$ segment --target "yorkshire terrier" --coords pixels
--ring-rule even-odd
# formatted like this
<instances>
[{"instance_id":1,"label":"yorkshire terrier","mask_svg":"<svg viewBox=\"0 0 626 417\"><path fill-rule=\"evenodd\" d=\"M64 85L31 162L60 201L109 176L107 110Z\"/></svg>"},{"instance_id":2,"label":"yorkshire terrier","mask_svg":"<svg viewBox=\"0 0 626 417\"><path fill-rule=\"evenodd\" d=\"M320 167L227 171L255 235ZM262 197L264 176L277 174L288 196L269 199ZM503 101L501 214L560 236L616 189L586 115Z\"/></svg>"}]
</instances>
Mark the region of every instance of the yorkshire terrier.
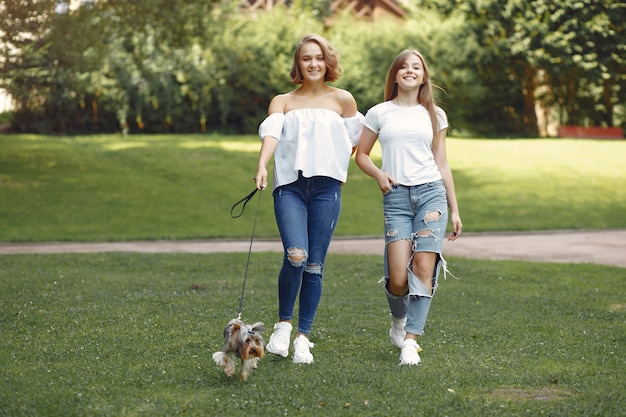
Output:
<instances>
[{"instance_id":1,"label":"yorkshire terrier","mask_svg":"<svg viewBox=\"0 0 626 417\"><path fill-rule=\"evenodd\" d=\"M240 378L246 381L251 370L257 367L257 361L264 357L265 353L264 348L264 342L260 332L265 331L265 326L262 322L258 322L252 325L247 325L238 319L232 319L224 329L224 338L225 340L222 351L216 352L211 356L216 364L223 369L226 375L231 378L235 371L235 357L241 358L241 369Z\"/></svg>"}]
</instances>

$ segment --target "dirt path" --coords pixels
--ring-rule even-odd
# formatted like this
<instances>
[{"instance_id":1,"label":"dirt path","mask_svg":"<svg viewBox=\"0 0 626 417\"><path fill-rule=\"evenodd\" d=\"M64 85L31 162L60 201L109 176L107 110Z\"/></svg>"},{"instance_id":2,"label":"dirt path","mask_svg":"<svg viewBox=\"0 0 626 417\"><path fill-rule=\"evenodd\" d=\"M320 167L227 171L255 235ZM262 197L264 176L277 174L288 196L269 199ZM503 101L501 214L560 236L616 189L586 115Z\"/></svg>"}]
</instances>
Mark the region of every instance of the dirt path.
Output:
<instances>
[{"instance_id":1,"label":"dirt path","mask_svg":"<svg viewBox=\"0 0 626 417\"><path fill-rule=\"evenodd\" d=\"M626 267L626 230L602 230L600 231L570 231L523 233L474 234L466 233L456 241L444 243L444 255L481 259L502 260L515 260L570 263L593 263ZM189 241L148 241L77 243L71 242L0 244L0 254L45 254L70 252L77 253L120 252L155 253L179 252L194 253L248 252L250 245L249 240L191 240ZM370 254L381 255L384 245L382 238L336 238L332 241L330 253ZM279 240L254 240L252 247L253 252L279 252L283 249Z\"/></svg>"}]
</instances>

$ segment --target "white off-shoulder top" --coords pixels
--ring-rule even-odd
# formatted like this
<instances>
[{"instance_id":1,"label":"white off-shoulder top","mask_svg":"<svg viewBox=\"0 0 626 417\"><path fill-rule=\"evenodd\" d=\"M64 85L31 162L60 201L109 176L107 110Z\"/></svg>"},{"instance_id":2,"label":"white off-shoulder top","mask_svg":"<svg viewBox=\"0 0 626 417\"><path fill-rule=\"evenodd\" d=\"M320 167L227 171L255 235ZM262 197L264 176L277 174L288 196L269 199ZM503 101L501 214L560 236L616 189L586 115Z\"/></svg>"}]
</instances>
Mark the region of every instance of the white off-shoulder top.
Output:
<instances>
[{"instance_id":1,"label":"white off-shoulder top","mask_svg":"<svg viewBox=\"0 0 626 417\"><path fill-rule=\"evenodd\" d=\"M277 139L279 143L274 154L274 172L273 189L296 181L301 170L303 177L324 176L333 178L343 182L347 180L348 167L353 147L357 146L362 128L363 115L358 112L353 116L345 118L333 110L321 108L293 109L285 113L274 113L268 116L261 124L258 132L261 139L267 136L271 136Z\"/></svg>"}]
</instances>

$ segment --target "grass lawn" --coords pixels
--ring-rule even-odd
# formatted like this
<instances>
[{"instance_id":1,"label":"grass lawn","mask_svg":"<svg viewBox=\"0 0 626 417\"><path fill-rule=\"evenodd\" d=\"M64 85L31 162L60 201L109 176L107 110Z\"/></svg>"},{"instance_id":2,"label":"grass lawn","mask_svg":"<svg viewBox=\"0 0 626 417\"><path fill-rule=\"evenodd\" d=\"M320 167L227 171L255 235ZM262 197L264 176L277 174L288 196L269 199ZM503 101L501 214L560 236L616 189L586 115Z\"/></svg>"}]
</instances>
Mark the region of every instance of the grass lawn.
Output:
<instances>
[{"instance_id":1,"label":"grass lawn","mask_svg":"<svg viewBox=\"0 0 626 417\"><path fill-rule=\"evenodd\" d=\"M249 235L250 223L230 219L230 206L250 191L260 144L256 136L182 135L141 135L124 137L119 135L60 137L29 135L0 135L0 242L35 241L91 241L245 237ZM449 159L453 169L462 217L467 232L626 228L626 166L621 159L626 152L626 141L452 139L448 140ZM348 181L344 188L343 209L336 235L382 235L382 213L380 193L373 179L366 176L352 163ZM257 237L274 237L278 235L273 215L272 200L268 192L260 209Z\"/></svg>"},{"instance_id":2,"label":"grass lawn","mask_svg":"<svg viewBox=\"0 0 626 417\"><path fill-rule=\"evenodd\" d=\"M0 346L0 416L280 416L487 416L621 416L626 405L624 364L626 360L626 282L621 268L603 266L484 261L450 258L449 265L458 278L441 282L421 344L423 365L403 368L397 364L399 352L387 342L388 319L386 302L378 283L383 259L377 256L330 255L327 263L324 295L312 336L314 365L293 365L290 360L267 355L247 382L226 378L211 360L211 353L221 348L223 326L237 314L246 254L112 254L7 255L0 257L0 320L3 342ZM242 319L273 324L276 312L276 275L280 261L278 254L253 253Z\"/></svg>"},{"instance_id":3,"label":"grass lawn","mask_svg":"<svg viewBox=\"0 0 626 417\"><path fill-rule=\"evenodd\" d=\"M623 267L448 259L451 270L458 278L441 282L421 343L423 366L398 367L398 351L387 342L388 310L378 279L382 272L382 256L329 255L326 265L324 295L312 336L315 364L296 366L288 359L267 356L247 382L226 378L211 360L211 354L221 348L223 326L237 315L246 254L106 254L0 255L0 366L0 416L320 416L527 416L621 416L626 406L624 366L626 359L626 284ZM249 238L251 221L230 219L230 206L250 191L260 142L253 136L187 135L50 137L31 135L0 135L0 242L215 238ZM626 141L450 139L447 144L466 232L626 228L626 165L621 161ZM382 234L380 194L374 182L353 165L344 192L344 207L336 235L378 235ZM276 279L281 256L253 252L242 319L267 323L266 339L276 318ZM263 196L256 237L277 237L270 193Z\"/></svg>"}]
</instances>

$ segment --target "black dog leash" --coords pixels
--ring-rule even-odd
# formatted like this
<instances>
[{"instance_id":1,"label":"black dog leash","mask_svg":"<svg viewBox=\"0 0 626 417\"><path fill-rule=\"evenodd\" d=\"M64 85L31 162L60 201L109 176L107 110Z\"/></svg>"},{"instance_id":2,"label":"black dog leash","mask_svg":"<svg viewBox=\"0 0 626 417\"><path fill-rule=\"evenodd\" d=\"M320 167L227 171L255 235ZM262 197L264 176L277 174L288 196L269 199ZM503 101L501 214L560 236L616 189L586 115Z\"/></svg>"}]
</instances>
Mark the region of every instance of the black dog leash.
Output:
<instances>
[{"instance_id":1,"label":"black dog leash","mask_svg":"<svg viewBox=\"0 0 626 417\"><path fill-rule=\"evenodd\" d=\"M261 199L262 192L260 192L255 215L254 220L248 253L241 296L240 297L239 311L238 313L237 320L241 320L241 316L246 283L253 241ZM246 205L254 196L259 189L255 189L245 197L235 203L231 209L231 218L239 218L243 213L245 209ZM238 205L243 203L241 211L238 215L234 215L233 212Z\"/></svg>"},{"instance_id":2,"label":"black dog leash","mask_svg":"<svg viewBox=\"0 0 626 417\"><path fill-rule=\"evenodd\" d=\"M255 188L253 191L243 198L235 203L232 207L231 210L231 217L234 218L239 218L243 213L245 209L247 203L252 199L255 194L259 190ZM234 215L233 213L236 207L243 202L243 205L241 209L241 211L238 215Z\"/></svg>"}]
</instances>

